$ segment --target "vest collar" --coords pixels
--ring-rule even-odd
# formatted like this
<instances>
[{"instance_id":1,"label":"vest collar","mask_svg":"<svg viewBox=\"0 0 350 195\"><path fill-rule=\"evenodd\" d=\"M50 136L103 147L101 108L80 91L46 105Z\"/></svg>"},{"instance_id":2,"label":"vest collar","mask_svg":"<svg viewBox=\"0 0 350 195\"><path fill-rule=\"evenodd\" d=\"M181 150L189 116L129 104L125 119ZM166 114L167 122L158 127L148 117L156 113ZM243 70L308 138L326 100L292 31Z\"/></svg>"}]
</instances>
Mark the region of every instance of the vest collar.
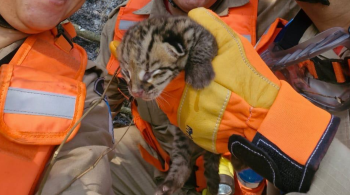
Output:
<instances>
[{"instance_id":1,"label":"vest collar","mask_svg":"<svg viewBox=\"0 0 350 195\"><path fill-rule=\"evenodd\" d=\"M150 2L140 9L133 12L134 14L139 15L150 15L151 17L154 16L154 12L155 13L163 15L170 15L167 11L164 5L162 0L151 0ZM239 7L249 3L249 0L223 0L223 1L214 11L220 16L224 16L228 15L228 12L229 8Z\"/></svg>"}]
</instances>

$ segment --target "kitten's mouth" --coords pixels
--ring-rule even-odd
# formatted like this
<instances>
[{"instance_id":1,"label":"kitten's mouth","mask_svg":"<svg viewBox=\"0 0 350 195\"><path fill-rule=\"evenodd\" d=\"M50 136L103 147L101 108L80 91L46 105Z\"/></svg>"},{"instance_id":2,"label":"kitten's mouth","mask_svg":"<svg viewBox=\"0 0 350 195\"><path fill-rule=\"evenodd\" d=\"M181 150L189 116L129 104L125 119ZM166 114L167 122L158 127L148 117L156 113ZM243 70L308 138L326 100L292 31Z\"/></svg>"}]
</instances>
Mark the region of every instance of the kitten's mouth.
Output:
<instances>
[{"instance_id":1,"label":"kitten's mouth","mask_svg":"<svg viewBox=\"0 0 350 195\"><path fill-rule=\"evenodd\" d=\"M155 100L153 98L143 97L141 98L146 101L150 101Z\"/></svg>"}]
</instances>

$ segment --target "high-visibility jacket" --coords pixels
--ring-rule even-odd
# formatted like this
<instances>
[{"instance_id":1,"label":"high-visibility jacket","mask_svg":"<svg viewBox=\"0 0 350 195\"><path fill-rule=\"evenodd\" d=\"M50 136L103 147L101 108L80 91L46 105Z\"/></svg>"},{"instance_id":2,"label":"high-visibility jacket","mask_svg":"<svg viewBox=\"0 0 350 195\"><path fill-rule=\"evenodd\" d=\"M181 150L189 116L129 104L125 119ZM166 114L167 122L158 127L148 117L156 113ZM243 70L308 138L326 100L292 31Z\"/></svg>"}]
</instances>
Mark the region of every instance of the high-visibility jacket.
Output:
<instances>
[{"instance_id":1,"label":"high-visibility jacket","mask_svg":"<svg viewBox=\"0 0 350 195\"><path fill-rule=\"evenodd\" d=\"M82 115L86 93L85 85L82 81L87 63L87 55L83 48L71 42L70 38L75 36L74 26L70 23L64 23L62 33L55 29L27 37L12 59L8 64L2 64L0 68L0 85L1 89L0 96L0 175L0 194L23 195L33 194L38 181L55 146L61 143L66 134ZM78 125L68 140L72 139L79 129Z\"/></svg>"},{"instance_id":2,"label":"high-visibility jacket","mask_svg":"<svg viewBox=\"0 0 350 195\"><path fill-rule=\"evenodd\" d=\"M249 40L253 46L256 44L256 26L257 20L258 0L251 0L250 2L240 7L229 8L229 12L226 16L222 16L221 19L233 29ZM140 151L144 159L161 171L166 171L169 169L170 159L169 155L163 150L154 135L151 126L141 118L134 103L132 105L132 112L135 124L140 131L146 141L158 154L164 161L163 165L159 160L155 158L140 146ZM138 15L133 13L148 4L151 0L130 0L125 7L120 8L117 18L114 31L114 40L120 41L128 28L137 22L147 19L150 15ZM112 54L107 65L108 74L114 75L115 70L120 66L118 61ZM196 173L197 177L197 190L201 191L206 185L203 172L203 168L199 168ZM241 189L251 193L260 193L264 187L262 184L259 188L252 191L249 189ZM197 161L197 166L203 166L203 161L201 157ZM237 188L235 195L240 193Z\"/></svg>"}]
</instances>

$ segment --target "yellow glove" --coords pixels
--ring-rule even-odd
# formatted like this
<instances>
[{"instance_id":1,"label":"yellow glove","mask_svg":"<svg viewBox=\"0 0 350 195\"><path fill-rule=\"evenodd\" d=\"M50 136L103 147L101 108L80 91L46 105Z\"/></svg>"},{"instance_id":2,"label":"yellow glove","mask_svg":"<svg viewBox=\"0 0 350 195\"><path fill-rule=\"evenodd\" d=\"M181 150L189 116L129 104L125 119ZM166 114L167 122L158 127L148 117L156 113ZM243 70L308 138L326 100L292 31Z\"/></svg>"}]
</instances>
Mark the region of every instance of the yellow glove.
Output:
<instances>
[{"instance_id":1,"label":"yellow glove","mask_svg":"<svg viewBox=\"0 0 350 195\"><path fill-rule=\"evenodd\" d=\"M256 172L270 181L284 192L306 192L309 188L313 177L336 132L339 122L338 118L315 106L296 92L288 83L277 79L246 39L235 32L211 11L204 8L198 8L189 12L189 16L212 33L216 39L219 48L218 54L212 62L216 76L214 80L208 87L199 91L179 82L185 82L175 78L163 92L180 98L180 100L167 100L168 104L160 107L166 113L172 124L177 125L184 133L190 132L194 142L211 152L222 153L229 151L244 162Z\"/></svg>"}]
</instances>

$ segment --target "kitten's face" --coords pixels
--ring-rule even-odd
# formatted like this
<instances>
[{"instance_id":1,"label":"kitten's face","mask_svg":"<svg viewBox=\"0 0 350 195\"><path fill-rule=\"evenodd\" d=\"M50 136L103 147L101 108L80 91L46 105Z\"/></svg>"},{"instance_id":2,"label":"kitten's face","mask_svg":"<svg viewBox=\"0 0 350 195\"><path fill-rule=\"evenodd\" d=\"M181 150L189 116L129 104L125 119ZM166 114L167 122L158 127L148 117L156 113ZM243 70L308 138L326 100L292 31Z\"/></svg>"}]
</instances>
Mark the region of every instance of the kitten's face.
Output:
<instances>
[{"instance_id":1,"label":"kitten's face","mask_svg":"<svg viewBox=\"0 0 350 195\"><path fill-rule=\"evenodd\" d=\"M127 43L122 43L118 48L118 57L120 64L122 74L128 84L128 89L132 97L141 98L147 101L156 99L173 78L177 76L180 70L177 64L178 58L184 56L185 53L181 45L175 47L166 42L163 42L156 38L151 41L144 40L144 43L140 44L139 42L130 41ZM122 52L122 47L129 48L127 52ZM150 48L149 52L143 48ZM152 43L152 47L148 46Z\"/></svg>"},{"instance_id":2,"label":"kitten's face","mask_svg":"<svg viewBox=\"0 0 350 195\"><path fill-rule=\"evenodd\" d=\"M146 100L153 100L157 98L168 84L173 79L183 70L185 71L185 82L196 89L202 89L209 84L215 75L212 66L211 61L217 53L217 45L214 37L204 28L187 17L154 17L142 21L127 30L117 50L118 58L123 75L128 84L129 91L132 96Z\"/></svg>"}]
</instances>

